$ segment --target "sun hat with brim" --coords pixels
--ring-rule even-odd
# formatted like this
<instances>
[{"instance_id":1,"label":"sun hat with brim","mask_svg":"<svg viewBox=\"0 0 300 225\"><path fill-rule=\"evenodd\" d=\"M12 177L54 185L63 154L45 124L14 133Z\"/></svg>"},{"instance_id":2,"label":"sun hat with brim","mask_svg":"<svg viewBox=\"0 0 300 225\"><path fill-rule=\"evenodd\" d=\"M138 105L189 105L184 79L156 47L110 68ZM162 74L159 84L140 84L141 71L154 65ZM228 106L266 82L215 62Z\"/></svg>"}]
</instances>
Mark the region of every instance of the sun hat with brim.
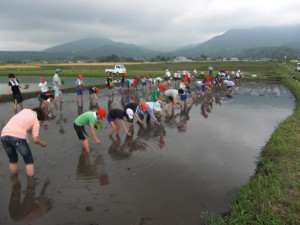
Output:
<instances>
[{"instance_id":1,"label":"sun hat with brim","mask_svg":"<svg viewBox=\"0 0 300 225\"><path fill-rule=\"evenodd\" d=\"M127 110L126 108L126 113L129 118L129 119L133 119L133 116L134 114L132 109L128 108Z\"/></svg>"},{"instance_id":2,"label":"sun hat with brim","mask_svg":"<svg viewBox=\"0 0 300 225\"><path fill-rule=\"evenodd\" d=\"M156 111L160 111L161 109L161 103L159 102L154 102L153 105L153 109Z\"/></svg>"}]
</instances>

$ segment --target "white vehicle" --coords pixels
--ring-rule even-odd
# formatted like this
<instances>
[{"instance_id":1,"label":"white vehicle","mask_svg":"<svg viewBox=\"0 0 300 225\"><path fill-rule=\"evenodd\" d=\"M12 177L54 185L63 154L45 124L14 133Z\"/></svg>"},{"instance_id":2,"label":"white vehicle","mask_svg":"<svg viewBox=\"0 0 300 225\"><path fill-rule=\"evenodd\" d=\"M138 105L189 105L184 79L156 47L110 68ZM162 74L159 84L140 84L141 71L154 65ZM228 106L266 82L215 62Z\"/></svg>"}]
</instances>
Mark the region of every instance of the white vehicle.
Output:
<instances>
[{"instance_id":1,"label":"white vehicle","mask_svg":"<svg viewBox=\"0 0 300 225\"><path fill-rule=\"evenodd\" d=\"M298 62L296 66L296 71L299 71L300 73L300 62Z\"/></svg>"},{"instance_id":2,"label":"white vehicle","mask_svg":"<svg viewBox=\"0 0 300 225\"><path fill-rule=\"evenodd\" d=\"M126 73L126 69L125 66L124 66L120 64L116 64L114 67L114 69L105 69L105 73L109 73L118 74L116 75Z\"/></svg>"}]
</instances>

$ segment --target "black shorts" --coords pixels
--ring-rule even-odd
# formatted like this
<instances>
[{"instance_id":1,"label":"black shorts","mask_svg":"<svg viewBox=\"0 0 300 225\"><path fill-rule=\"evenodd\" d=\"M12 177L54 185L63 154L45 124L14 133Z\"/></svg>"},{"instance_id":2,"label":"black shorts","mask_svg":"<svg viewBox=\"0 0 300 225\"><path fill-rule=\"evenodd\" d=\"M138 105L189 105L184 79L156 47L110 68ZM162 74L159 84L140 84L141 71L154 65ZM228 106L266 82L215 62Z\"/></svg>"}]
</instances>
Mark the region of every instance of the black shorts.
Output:
<instances>
[{"instance_id":1,"label":"black shorts","mask_svg":"<svg viewBox=\"0 0 300 225\"><path fill-rule=\"evenodd\" d=\"M172 97L167 97L166 102L169 103L173 102L173 97L171 96Z\"/></svg>"},{"instance_id":2,"label":"black shorts","mask_svg":"<svg viewBox=\"0 0 300 225\"><path fill-rule=\"evenodd\" d=\"M84 140L86 139L84 134L86 134L88 137L88 135L85 130L85 127L83 126L79 126L74 123L74 128L78 136L79 140Z\"/></svg>"},{"instance_id":3,"label":"black shorts","mask_svg":"<svg viewBox=\"0 0 300 225\"><path fill-rule=\"evenodd\" d=\"M24 98L23 100L23 97L21 93L15 93L17 94L13 94L13 100L14 104L18 104L23 102Z\"/></svg>"}]
</instances>

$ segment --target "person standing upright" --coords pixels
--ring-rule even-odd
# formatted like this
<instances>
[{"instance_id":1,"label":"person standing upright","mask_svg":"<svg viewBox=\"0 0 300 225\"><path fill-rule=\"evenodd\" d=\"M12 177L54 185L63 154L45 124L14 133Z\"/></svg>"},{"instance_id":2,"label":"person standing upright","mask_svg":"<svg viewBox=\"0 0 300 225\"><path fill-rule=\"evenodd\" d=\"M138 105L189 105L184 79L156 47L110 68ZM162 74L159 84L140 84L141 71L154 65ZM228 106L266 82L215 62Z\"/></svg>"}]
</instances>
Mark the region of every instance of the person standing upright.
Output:
<instances>
[{"instance_id":1,"label":"person standing upright","mask_svg":"<svg viewBox=\"0 0 300 225\"><path fill-rule=\"evenodd\" d=\"M20 86L19 82L15 77L15 75L11 73L11 74L8 75L9 80L8 85L8 94L11 94L12 92L13 102L13 108L15 115L17 112L17 107L18 103L22 111L23 107L23 97L20 90Z\"/></svg>"},{"instance_id":2,"label":"person standing upright","mask_svg":"<svg viewBox=\"0 0 300 225\"><path fill-rule=\"evenodd\" d=\"M60 73L63 71L59 68L58 67L55 71L55 73L53 77L54 93L55 91L54 96L54 104L57 110L58 107L57 104L58 99L59 100L61 105L62 101L62 95L61 86L62 82L61 84Z\"/></svg>"},{"instance_id":3,"label":"person standing upright","mask_svg":"<svg viewBox=\"0 0 300 225\"><path fill-rule=\"evenodd\" d=\"M79 73L78 78L75 82L76 86L77 102L78 106L81 107L83 106L83 89L84 83L82 79L83 79L83 75L81 73L80 75Z\"/></svg>"},{"instance_id":4,"label":"person standing upright","mask_svg":"<svg viewBox=\"0 0 300 225\"><path fill-rule=\"evenodd\" d=\"M109 95L111 91L113 95L114 94L113 83L113 74L110 72L107 78L107 85L108 93Z\"/></svg>"},{"instance_id":5,"label":"person standing upright","mask_svg":"<svg viewBox=\"0 0 300 225\"><path fill-rule=\"evenodd\" d=\"M209 66L208 69L210 77L211 76L213 75L213 66Z\"/></svg>"}]
</instances>

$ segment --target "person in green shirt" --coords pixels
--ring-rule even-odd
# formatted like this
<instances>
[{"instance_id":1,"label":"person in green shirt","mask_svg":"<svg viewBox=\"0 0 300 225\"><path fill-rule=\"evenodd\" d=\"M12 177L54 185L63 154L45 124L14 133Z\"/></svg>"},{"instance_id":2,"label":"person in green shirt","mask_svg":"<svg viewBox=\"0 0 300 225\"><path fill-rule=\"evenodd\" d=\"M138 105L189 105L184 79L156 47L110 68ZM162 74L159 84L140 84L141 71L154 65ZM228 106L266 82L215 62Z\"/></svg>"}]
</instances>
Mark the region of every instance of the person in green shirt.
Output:
<instances>
[{"instance_id":1,"label":"person in green shirt","mask_svg":"<svg viewBox=\"0 0 300 225\"><path fill-rule=\"evenodd\" d=\"M160 84L159 87L160 88L156 88L151 95L149 100L150 102L154 102L164 100L161 97L161 92L164 93L167 89L165 85L164 84Z\"/></svg>"},{"instance_id":2,"label":"person in green shirt","mask_svg":"<svg viewBox=\"0 0 300 225\"><path fill-rule=\"evenodd\" d=\"M91 134L97 144L100 144L101 142L98 138L95 131L94 127L97 119L99 120L102 119L106 119L106 113L105 109L99 108L95 112L91 111L86 112L80 115L75 119L74 124L74 128L78 136L79 140L82 140L82 144L83 150L87 151L85 152L90 152L89 143L88 138L85 136L89 136L88 135L85 130L84 125L89 125Z\"/></svg>"}]
</instances>

